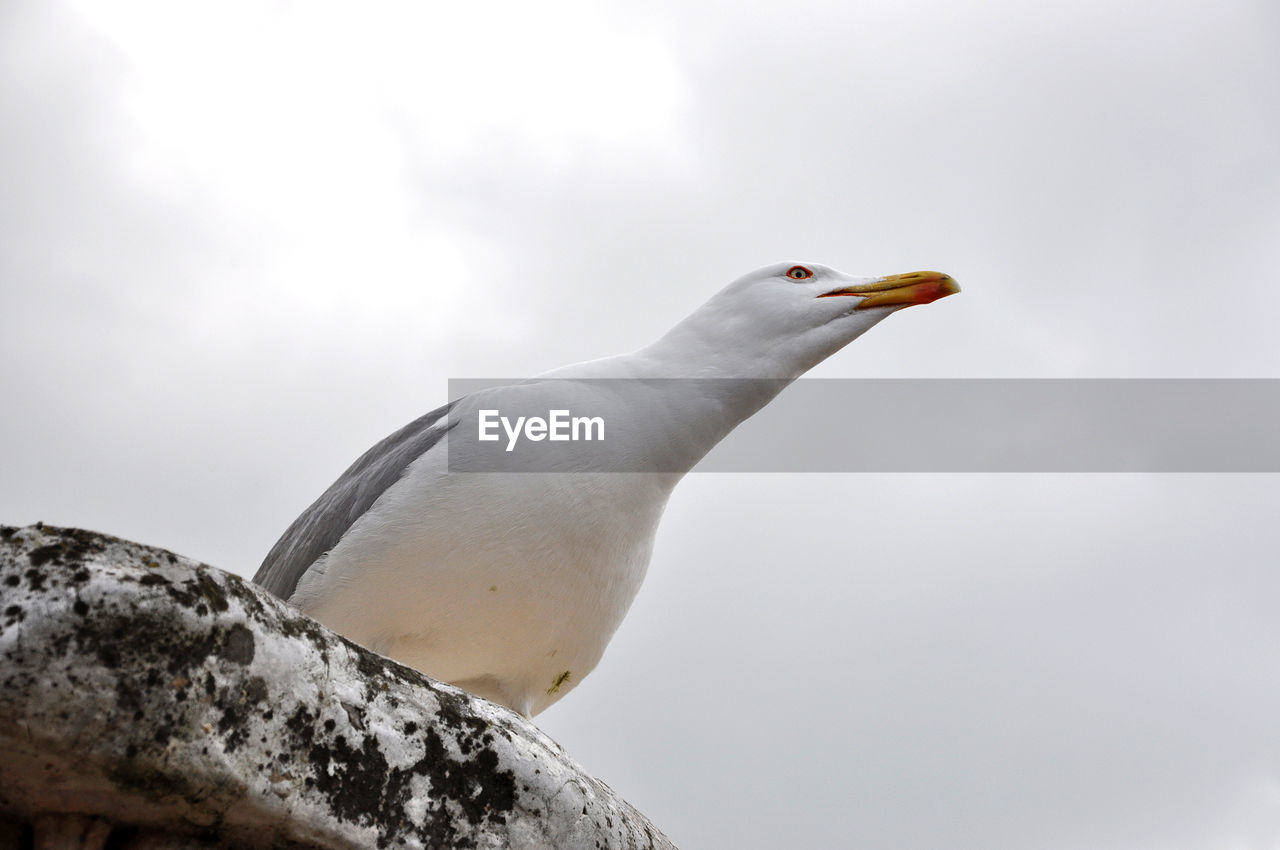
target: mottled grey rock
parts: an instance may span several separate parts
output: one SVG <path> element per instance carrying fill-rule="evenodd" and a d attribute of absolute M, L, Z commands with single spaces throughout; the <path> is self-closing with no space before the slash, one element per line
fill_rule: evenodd
<path fill-rule="evenodd" d="M 442 684 L 349 642 L 236 576 L 161 550 L 93 532 L 39 526 L 0 529 L 0 842 L 39 847 L 442 847 L 671 848 L 670 842 L 607 786 L 584 773 L 553 741 L 515 713 Z"/>

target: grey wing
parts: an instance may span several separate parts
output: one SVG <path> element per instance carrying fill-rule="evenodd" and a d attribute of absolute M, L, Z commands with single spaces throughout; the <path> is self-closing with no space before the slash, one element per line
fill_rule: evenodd
<path fill-rule="evenodd" d="M 378 443 L 362 455 L 309 507 L 293 522 L 269 552 L 254 578 L 254 582 L 286 601 L 293 595 L 301 578 L 316 560 L 333 548 L 360 516 L 364 514 L 383 493 L 399 480 L 410 464 L 437 443 L 455 423 L 444 422 L 455 401 L 415 420 Z"/>

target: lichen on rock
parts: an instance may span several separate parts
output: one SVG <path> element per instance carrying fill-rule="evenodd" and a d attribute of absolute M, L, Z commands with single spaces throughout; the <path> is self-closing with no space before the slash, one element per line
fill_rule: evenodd
<path fill-rule="evenodd" d="M 357 646 L 234 575 L 155 548 L 88 531 L 40 526 L 0 529 L 0 821 L 20 830 L 52 829 L 50 818 L 72 817 L 70 829 L 111 838 L 111 846 L 366 847 L 449 847 L 664 848 L 672 845 L 640 814 L 583 770 L 526 719 Z"/>

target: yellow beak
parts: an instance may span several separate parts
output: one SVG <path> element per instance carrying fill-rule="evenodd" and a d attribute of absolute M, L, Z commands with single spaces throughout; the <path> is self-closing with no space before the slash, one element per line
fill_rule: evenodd
<path fill-rule="evenodd" d="M 932 271 L 921 271 L 882 277 L 868 284 L 843 288 L 822 294 L 817 297 L 861 296 L 863 300 L 854 308 L 858 310 L 881 306 L 926 304 L 959 292 L 960 288 L 954 279 L 943 273 Z"/>

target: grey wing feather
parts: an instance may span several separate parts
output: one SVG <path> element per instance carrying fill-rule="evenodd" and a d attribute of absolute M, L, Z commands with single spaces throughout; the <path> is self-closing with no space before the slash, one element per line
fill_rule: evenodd
<path fill-rule="evenodd" d="M 301 578 L 316 560 L 333 548 L 360 516 L 364 514 L 384 492 L 399 480 L 410 464 L 436 444 L 455 423 L 441 423 L 456 402 L 452 402 L 415 420 L 376 444 L 357 460 L 308 508 L 293 522 L 269 552 L 254 578 L 254 582 L 286 601 L 293 595 Z"/>

